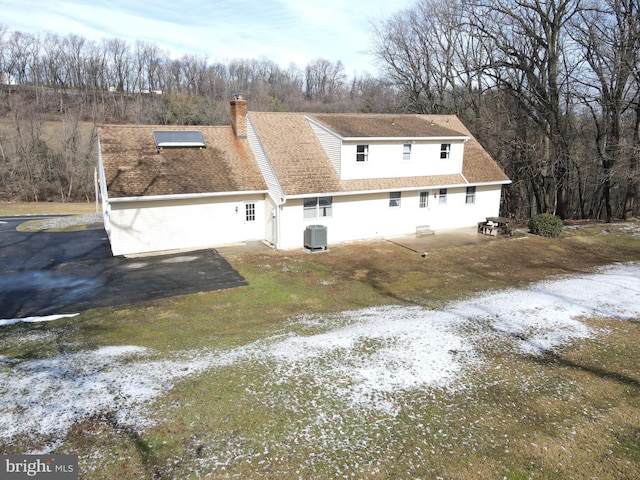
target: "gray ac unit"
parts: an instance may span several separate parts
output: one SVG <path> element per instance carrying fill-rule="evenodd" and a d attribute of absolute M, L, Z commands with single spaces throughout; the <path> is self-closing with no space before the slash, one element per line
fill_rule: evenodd
<path fill-rule="evenodd" d="M 312 251 L 321 250 L 327 250 L 327 227 L 322 225 L 310 225 L 306 227 L 304 234 L 304 247 Z"/>

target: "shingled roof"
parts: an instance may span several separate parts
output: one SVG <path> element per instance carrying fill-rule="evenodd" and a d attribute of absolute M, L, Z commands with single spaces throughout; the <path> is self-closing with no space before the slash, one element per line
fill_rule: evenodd
<path fill-rule="evenodd" d="M 259 137 L 262 146 L 273 168 L 285 195 L 296 195 L 327 192 L 337 192 L 341 189 L 339 177 L 303 113 L 249 112 L 249 118 Z"/>
<path fill-rule="evenodd" d="M 437 125 L 444 125 L 470 138 L 465 144 L 462 173 L 467 181 L 474 184 L 489 183 L 509 183 L 510 180 L 501 168 L 486 151 L 479 142 L 475 139 L 457 116 L 453 115 L 424 115 L 426 121 L 432 122 Z"/>
<path fill-rule="evenodd" d="M 260 139 L 261 144 L 279 180 L 284 193 L 291 196 L 318 193 L 343 193 L 376 190 L 385 190 L 485 183 L 507 183 L 509 179 L 455 115 L 330 114 L 249 112 L 249 118 Z M 344 138 L 466 138 L 462 174 L 439 175 L 435 176 L 381 178 L 341 181 L 310 125 L 307 116 L 322 124 Z"/>
<path fill-rule="evenodd" d="M 507 183 L 509 179 L 457 117 L 452 115 L 331 114 L 249 112 L 249 119 L 271 164 L 285 195 L 291 196 L 327 193 L 343 193 L 487 183 Z M 104 125 L 98 131 L 108 193 L 111 198 L 253 191 L 265 191 L 267 187 L 247 140 L 236 138 L 231 126 L 212 127 Z M 322 147 L 309 122 L 309 117 L 344 138 L 466 138 L 463 168 L 461 174 L 431 176 L 341 180 Z M 153 134 L 155 130 L 174 131 L 197 130 L 202 132 L 206 148 L 186 147 L 157 149 Z"/>
<path fill-rule="evenodd" d="M 464 137 L 469 136 L 468 132 L 462 133 L 452 128 L 445 122 L 441 124 L 436 123 L 430 116 L 414 114 L 403 114 L 399 115 L 385 114 L 310 114 L 310 116 L 344 138 L 372 138 L 376 137 L 389 138 L 417 138 L 434 137 L 441 138 Z"/>
<path fill-rule="evenodd" d="M 267 187 L 247 141 L 236 138 L 231 127 L 206 127 L 106 125 L 99 128 L 99 138 L 108 192 L 111 198 L 210 193 L 221 192 L 265 191 Z M 206 148 L 191 147 L 165 148 L 157 150 L 153 133 L 158 130 L 165 131 L 200 131 L 205 141 Z"/>

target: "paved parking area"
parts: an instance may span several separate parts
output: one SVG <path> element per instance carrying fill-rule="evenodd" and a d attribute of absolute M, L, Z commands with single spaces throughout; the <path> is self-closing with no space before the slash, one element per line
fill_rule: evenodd
<path fill-rule="evenodd" d="M 220 255 L 213 249 L 185 253 L 128 259 L 112 256 L 106 233 L 99 225 L 84 231 L 70 232 L 17 232 L 16 226 L 35 217 L 0 217 L 0 319 L 20 318 L 55 314 L 74 313 L 91 308 L 134 303 L 193 293 L 238 287 L 246 284 L 244 278 Z"/>

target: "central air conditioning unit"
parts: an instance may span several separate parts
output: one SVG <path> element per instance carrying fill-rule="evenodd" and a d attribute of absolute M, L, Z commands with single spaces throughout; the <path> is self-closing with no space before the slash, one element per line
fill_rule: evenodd
<path fill-rule="evenodd" d="M 327 250 L 327 227 L 322 225 L 310 225 L 306 227 L 304 234 L 304 246 L 311 251 Z"/>

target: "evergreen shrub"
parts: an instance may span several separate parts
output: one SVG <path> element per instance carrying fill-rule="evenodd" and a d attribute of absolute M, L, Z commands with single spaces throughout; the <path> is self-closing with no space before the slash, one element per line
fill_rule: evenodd
<path fill-rule="evenodd" d="M 529 220 L 528 227 L 531 233 L 548 237 L 557 238 L 561 236 L 563 227 L 562 220 L 557 216 L 547 213 L 546 213 L 536 215 Z"/>

